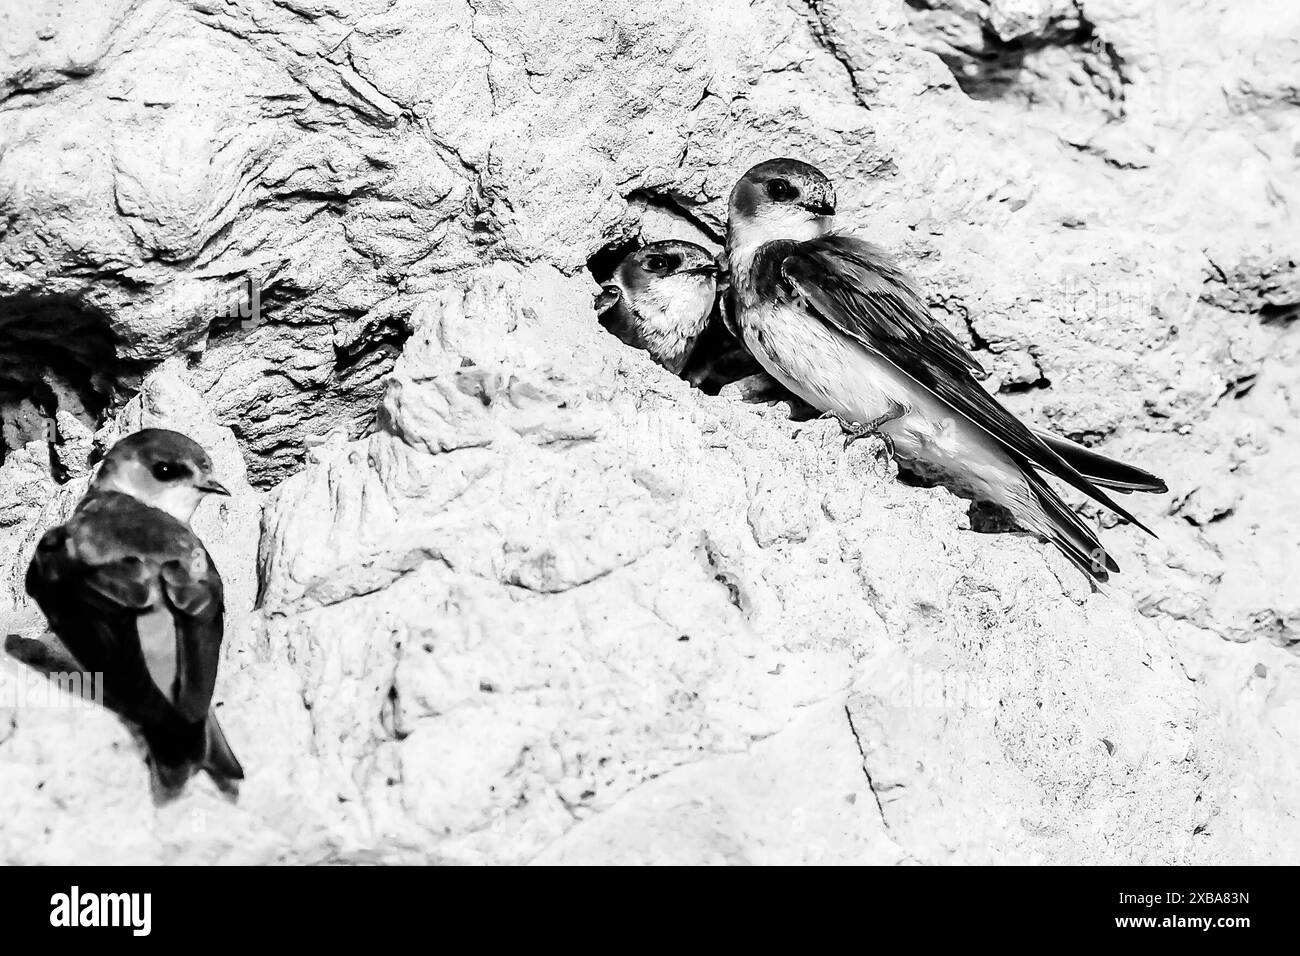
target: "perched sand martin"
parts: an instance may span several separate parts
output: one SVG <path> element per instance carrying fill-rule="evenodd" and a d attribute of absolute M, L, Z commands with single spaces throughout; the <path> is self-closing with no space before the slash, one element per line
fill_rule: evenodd
<path fill-rule="evenodd" d="M 596 297 L 595 306 L 603 326 L 627 344 L 648 351 L 657 363 L 675 374 L 681 374 L 696 341 L 705 328 L 715 304 L 717 264 L 712 254 L 700 246 L 685 241 L 667 240 L 652 243 L 626 256 Z"/>
<path fill-rule="evenodd" d="M 832 182 L 815 167 L 793 159 L 771 159 L 752 168 L 739 180 L 730 197 L 727 245 L 734 322 L 747 348 L 770 375 L 815 407 L 839 418 L 851 435 L 879 434 L 890 453 L 916 474 L 938 481 L 960 495 L 1006 508 L 1021 526 L 1053 542 L 1078 566 L 1100 582 L 1119 569 L 1093 533 L 1046 482 L 1043 473 L 1063 480 L 1145 530 L 1150 531 L 1102 490 L 1165 492 L 1165 483 L 1151 474 L 1020 422 L 976 381 L 987 376 L 978 361 L 930 312 L 912 282 L 885 252 L 870 243 L 831 231 L 836 199 Z"/>
<path fill-rule="evenodd" d="M 197 769 L 205 769 L 222 788 L 230 791 L 244 774 L 210 709 L 223 633 L 223 584 L 215 565 L 188 523 L 204 496 L 230 494 L 213 476 L 210 459 L 202 447 L 179 432 L 148 428 L 120 440 L 108 453 L 90 487 L 66 524 L 51 529 L 41 538 L 27 574 L 26 587 L 46 615 L 51 628 L 86 671 L 101 673 L 106 697 L 121 714 L 138 726 L 149 747 L 158 782 L 166 794 L 177 791 Z"/>

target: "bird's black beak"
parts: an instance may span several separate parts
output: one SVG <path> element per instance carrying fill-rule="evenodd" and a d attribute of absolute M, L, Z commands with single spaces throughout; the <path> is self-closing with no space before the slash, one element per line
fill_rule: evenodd
<path fill-rule="evenodd" d="M 227 497 L 231 497 L 231 492 L 217 480 L 210 477 L 197 485 L 198 489 L 206 494 L 213 494 Z"/>
<path fill-rule="evenodd" d="M 810 184 L 803 197 L 803 207 L 816 216 L 831 216 L 835 214 L 836 208 L 836 195 L 833 185 L 828 182 Z"/>
<path fill-rule="evenodd" d="M 808 200 L 802 205 L 808 210 L 818 216 L 830 216 L 835 214 L 835 208 L 833 202 L 824 199 Z"/>
<path fill-rule="evenodd" d="M 718 272 L 718 267 L 715 262 L 702 265 L 685 270 L 688 274 L 716 276 Z"/>

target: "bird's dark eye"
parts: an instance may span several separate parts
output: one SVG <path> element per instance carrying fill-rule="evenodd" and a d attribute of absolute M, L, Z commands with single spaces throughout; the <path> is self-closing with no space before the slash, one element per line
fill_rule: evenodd
<path fill-rule="evenodd" d="M 769 180 L 766 184 L 766 191 L 770 198 L 776 201 L 781 202 L 789 201 L 798 195 L 798 191 L 789 181 L 779 178 Z"/>
<path fill-rule="evenodd" d="M 667 258 L 661 255 L 653 255 L 646 258 L 645 263 L 648 270 L 655 271 L 659 271 L 667 267 Z"/>
<path fill-rule="evenodd" d="M 171 462 L 157 462 L 152 466 L 151 471 L 155 479 L 161 482 L 170 482 L 188 475 L 188 469 L 183 465 Z"/>

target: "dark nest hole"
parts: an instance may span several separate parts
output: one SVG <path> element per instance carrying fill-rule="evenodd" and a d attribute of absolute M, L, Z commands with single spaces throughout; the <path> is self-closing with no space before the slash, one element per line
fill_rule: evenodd
<path fill-rule="evenodd" d="M 624 201 L 632 208 L 644 214 L 646 210 L 653 209 L 697 231 L 711 243 L 721 245 L 724 238 L 719 229 L 696 213 L 692 202 L 675 194 L 671 190 L 649 189 L 637 189 L 623 196 Z M 633 237 L 606 245 L 587 260 L 587 268 L 597 284 L 603 284 L 610 279 L 620 262 L 628 255 L 648 244 L 649 240 L 639 234 Z"/>
<path fill-rule="evenodd" d="M 1072 17 L 1054 21 L 1041 32 L 1004 40 L 986 24 L 981 26 L 981 40 L 978 47 L 959 46 L 935 51 L 951 70 L 958 85 L 971 99 L 990 100 L 1002 98 L 1019 86 L 1026 61 L 1033 53 L 1049 48 L 1059 48 L 1072 51 L 1079 56 L 1093 55 L 1100 61 L 1100 71 L 1114 75 L 1102 85 L 1111 87 L 1106 93 L 1112 99 L 1122 99 L 1122 60 L 1115 48 L 1096 33 L 1094 25 L 1085 19 Z M 912 9 L 925 13 L 935 9 L 932 0 L 906 0 Z"/>
<path fill-rule="evenodd" d="M 88 448 L 75 454 L 91 456 L 74 463 L 62 456 L 60 447 L 71 435 L 64 434 L 56 418 L 65 412 L 93 434 L 112 410 L 129 397 L 129 383 L 140 379 L 117 358 L 115 339 L 105 314 L 65 296 L 21 296 L 0 303 L 0 465 L 15 451 L 33 442 L 44 442 L 49 448 L 51 475 L 60 482 L 67 480 L 70 465 L 87 466 L 93 463 L 93 453 Z"/>
<path fill-rule="evenodd" d="M 602 285 L 611 279 L 619 264 L 629 255 L 646 245 L 638 236 L 619 242 L 607 244 L 587 260 L 587 269 L 597 284 Z"/>
<path fill-rule="evenodd" d="M 284 374 L 295 386 L 288 394 L 270 383 L 281 373 L 269 372 L 253 403 L 219 390 L 208 397 L 218 421 L 231 430 L 242 451 L 250 484 L 265 491 L 299 470 L 305 461 L 311 436 L 342 426 L 351 440 L 361 438 L 375 429 L 387 377 L 413 330 L 408 307 L 365 320 L 369 310 L 345 306 L 326 307 L 319 300 L 319 288 L 298 283 L 291 274 L 265 279 L 249 275 L 214 284 L 205 351 L 191 359 L 191 366 L 207 370 L 241 362 L 240 353 L 258 355 L 273 349 L 272 338 L 293 344 L 321 374 L 306 378 Z M 328 330 L 331 334 L 323 342 L 320 332 Z"/>
<path fill-rule="evenodd" d="M 1285 327 L 1296 321 L 1300 316 L 1300 303 L 1284 303 L 1282 304 L 1265 304 L 1259 311 L 1260 321 L 1265 325 Z"/>
<path fill-rule="evenodd" d="M 335 375 L 342 379 L 355 369 L 371 364 L 380 365 L 390 369 L 412 333 L 412 328 L 404 316 L 379 321 L 365 331 L 364 335 L 357 340 L 342 346 L 335 345 Z"/>
<path fill-rule="evenodd" d="M 726 328 L 719 309 L 715 306 L 704 331 L 697 340 L 680 376 L 692 385 L 712 395 L 726 385 L 759 371 L 758 366 Z M 677 239 L 693 231 L 698 233 L 697 244 L 721 244 L 723 237 L 719 229 L 696 213 L 696 203 L 670 189 L 635 189 L 622 197 L 631 209 L 643 215 L 651 209 L 685 228 L 673 231 Z M 618 266 L 626 257 L 654 241 L 640 233 L 607 244 L 587 259 L 587 269 L 597 286 L 603 286 L 611 280 Z M 608 324 L 614 313 L 607 313 L 604 319 L 597 318 L 593 301 L 593 315 L 607 331 L 631 345 L 630 341 Z"/>

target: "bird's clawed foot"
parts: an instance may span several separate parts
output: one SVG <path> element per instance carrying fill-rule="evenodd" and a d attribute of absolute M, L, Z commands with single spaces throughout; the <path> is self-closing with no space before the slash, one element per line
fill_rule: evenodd
<path fill-rule="evenodd" d="M 878 437 L 882 444 L 882 450 L 876 453 L 876 458 L 887 463 L 894 459 L 895 449 L 892 437 L 881 430 L 881 426 L 900 417 L 905 411 L 896 413 L 892 412 L 866 423 L 851 422 L 834 412 L 825 412 L 820 418 L 833 418 L 838 421 L 844 434 L 843 450 L 847 451 L 855 441 L 868 437 Z"/>

